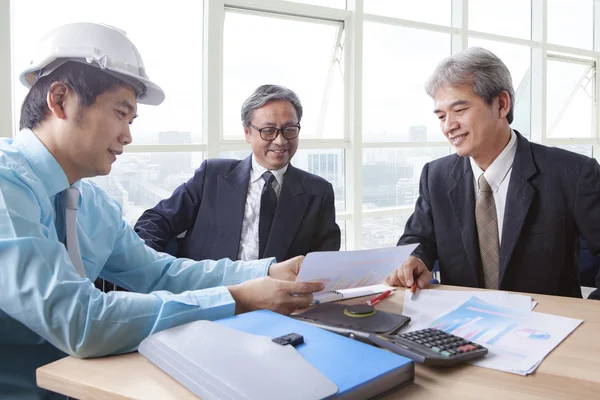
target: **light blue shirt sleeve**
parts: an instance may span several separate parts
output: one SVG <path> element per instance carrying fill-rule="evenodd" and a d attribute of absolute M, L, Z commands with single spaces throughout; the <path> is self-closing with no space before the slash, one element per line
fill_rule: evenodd
<path fill-rule="evenodd" d="M 100 275 L 120 285 L 148 293 L 111 292 L 104 293 L 95 288 L 91 280 L 96 278 L 91 275 L 93 263 L 82 253 L 89 279 L 79 277 L 71 263 L 65 247 L 57 240 L 52 215 L 30 182 L 4 166 L 0 168 L 0 308 L 8 315 L 47 340 L 62 351 L 78 357 L 92 357 L 133 351 L 145 337 L 155 332 L 199 319 L 220 319 L 234 314 L 235 304 L 229 292 L 224 286 L 266 275 L 272 259 L 249 262 L 233 262 L 229 260 L 195 262 L 190 260 L 176 259 L 146 247 L 131 228 L 122 220 L 115 222 L 114 228 L 90 239 L 97 247 L 98 254 L 106 253 L 105 263 L 99 266 Z M 99 218 L 106 217 L 101 206 L 98 210 Z"/>
<path fill-rule="evenodd" d="M 187 259 L 179 259 L 165 253 L 159 253 L 147 246 L 144 242 L 126 222 L 120 219 L 117 234 L 112 254 L 108 259 L 100 276 L 122 287 L 138 292 L 147 293 L 157 290 L 167 290 L 174 293 L 180 293 L 191 288 L 199 289 L 237 284 L 253 278 L 266 275 L 270 261 L 266 265 L 263 260 L 257 263 L 239 262 L 231 262 L 228 258 L 217 261 L 204 261 L 198 262 Z M 145 273 L 140 273 L 140 267 Z"/>

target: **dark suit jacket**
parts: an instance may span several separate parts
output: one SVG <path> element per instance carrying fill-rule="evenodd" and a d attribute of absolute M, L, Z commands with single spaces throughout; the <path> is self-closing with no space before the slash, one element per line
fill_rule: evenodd
<path fill-rule="evenodd" d="M 517 132 L 517 148 L 508 187 L 500 250 L 499 289 L 577 297 L 581 297 L 579 277 L 580 234 L 587 239 L 590 253 L 600 254 L 600 167 L 596 160 L 560 149 L 531 143 Z M 413 214 L 407 222 L 405 231 L 397 244 L 420 243 L 413 255 L 421 259 L 430 270 L 438 258 L 442 283 L 474 287 L 484 287 L 475 216 L 475 200 L 474 176 L 468 158 L 451 155 L 424 165 L 420 183 L 420 195 Z M 600 274 L 596 282 L 600 286 Z"/>
<path fill-rule="evenodd" d="M 205 160 L 192 178 L 176 189 L 171 197 L 160 202 L 157 206 L 144 212 L 136 224 L 135 230 L 147 245 L 159 251 L 165 251 L 167 244 L 182 232 L 187 232 L 178 249 L 177 256 L 198 260 L 227 258 L 237 260 L 251 168 L 251 156 L 244 160 L 216 159 Z M 296 168 L 290 164 L 286 172 L 273 222 L 265 249 L 264 257 L 274 257 L 281 261 L 313 251 L 340 250 L 340 230 L 335 221 L 334 197 L 332 185 L 322 178 Z"/>
<path fill-rule="evenodd" d="M 581 241 L 580 270 L 580 281 L 582 286 L 586 286 L 591 287 L 595 286 L 595 280 L 596 276 L 600 273 L 600 257 L 594 256 L 590 253 L 588 249 L 587 243 L 584 238 Z"/>

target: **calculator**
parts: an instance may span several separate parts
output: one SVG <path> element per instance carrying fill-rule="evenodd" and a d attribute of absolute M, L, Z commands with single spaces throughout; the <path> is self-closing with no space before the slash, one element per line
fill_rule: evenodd
<path fill-rule="evenodd" d="M 488 353 L 488 349 L 478 344 L 449 333 L 439 330 L 431 328 L 395 335 L 384 335 L 372 334 L 368 337 L 372 343 L 420 363 L 433 366 L 452 366 L 458 364 L 483 356 Z"/>

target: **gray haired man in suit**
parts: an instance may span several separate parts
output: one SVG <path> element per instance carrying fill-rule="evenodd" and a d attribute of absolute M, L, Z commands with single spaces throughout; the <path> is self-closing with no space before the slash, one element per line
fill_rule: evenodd
<path fill-rule="evenodd" d="M 457 153 L 426 164 L 421 175 L 419 199 L 398 244 L 419 243 L 418 247 L 402 266 L 386 279 L 392 285 L 425 287 L 431 278 L 433 265 L 438 260 L 442 282 L 446 284 L 577 297 L 582 297 L 579 281 L 579 256 L 581 235 L 587 240 L 591 254 L 600 254 L 600 167 L 595 159 L 559 149 L 531 143 L 511 127 L 514 110 L 514 92 L 509 71 L 500 59 L 485 49 L 474 47 L 442 60 L 426 84 L 426 91 L 434 100 L 434 112 L 439 119 L 442 131 Z M 589 298 L 597 297 L 600 291 L 596 290 Z M 600 286 L 600 275 L 595 282 Z"/>

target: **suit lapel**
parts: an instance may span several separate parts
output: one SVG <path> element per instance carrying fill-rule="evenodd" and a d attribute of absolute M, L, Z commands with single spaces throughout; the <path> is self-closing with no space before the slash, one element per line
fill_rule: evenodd
<path fill-rule="evenodd" d="M 265 254 L 272 255 L 279 261 L 283 261 L 305 214 L 309 199 L 304 190 L 302 182 L 302 176 L 297 169 L 290 164 L 284 176 L 284 180 L 277 207 L 274 219 L 265 249 Z"/>
<path fill-rule="evenodd" d="M 531 177 L 537 173 L 537 168 L 534 162 L 531 149 L 531 144 L 516 131 L 517 139 L 517 148 L 514 160 L 507 194 L 503 225 L 501 246 L 500 250 L 499 285 L 501 284 L 513 251 L 519 236 L 535 193 L 535 189 L 528 181 Z"/>
<path fill-rule="evenodd" d="M 219 238 L 225 251 L 226 256 L 232 260 L 236 260 L 238 255 L 241 232 L 250 176 L 251 164 L 251 156 L 238 163 L 237 167 L 226 176 L 219 176 L 217 183 L 217 205 L 216 203 Z"/>
<path fill-rule="evenodd" d="M 452 170 L 449 175 L 456 183 L 447 194 L 459 225 L 461 237 L 472 272 L 481 286 L 480 260 L 478 238 L 475 217 L 475 197 L 473 173 L 469 163 L 469 159 L 465 157 L 459 157 Z"/>

